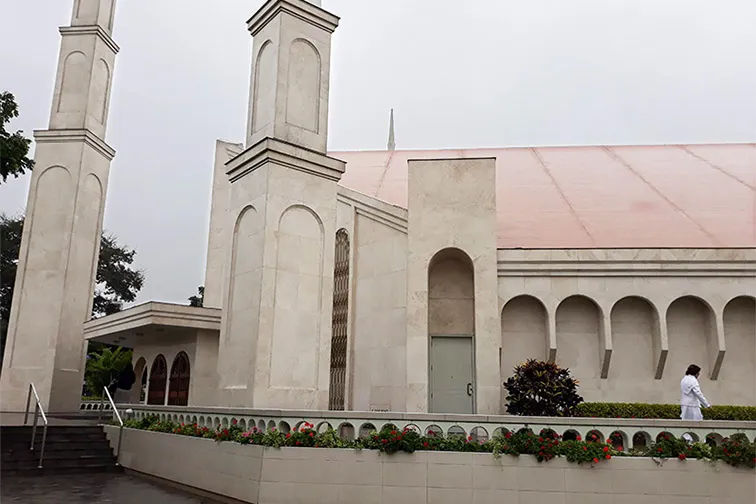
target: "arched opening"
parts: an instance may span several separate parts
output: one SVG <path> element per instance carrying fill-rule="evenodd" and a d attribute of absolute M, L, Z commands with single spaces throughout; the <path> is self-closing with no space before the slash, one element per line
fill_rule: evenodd
<path fill-rule="evenodd" d="M 429 410 L 435 413 L 474 413 L 474 402 L 474 338 L 475 330 L 474 271 L 473 263 L 465 253 L 457 249 L 444 249 L 436 254 L 430 262 L 428 274 L 428 326 L 430 345 Z"/>
<path fill-rule="evenodd" d="M 347 363 L 347 337 L 348 315 L 349 279 L 349 261 L 350 251 L 349 238 L 345 229 L 339 229 L 336 234 L 335 247 L 334 274 L 333 306 L 332 311 L 332 329 L 329 390 L 329 410 L 344 410 L 345 406 Z"/>
<path fill-rule="evenodd" d="M 756 298 L 741 296 L 730 301 L 725 307 L 723 313 L 723 328 L 726 346 L 726 354 L 719 377 L 719 390 L 711 393 L 726 400 L 728 404 L 756 404 Z"/>
<path fill-rule="evenodd" d="M 502 311 L 500 365 L 500 378 L 502 383 L 512 376 L 514 367 L 519 363 L 531 358 L 541 360 L 547 357 L 547 313 L 543 304 L 537 299 L 530 296 L 524 295 L 513 298 L 506 303 Z M 506 389 L 501 387 L 501 395 L 502 413 L 504 413 L 507 393 Z"/>
<path fill-rule="evenodd" d="M 141 356 L 137 361 L 134 367 L 134 374 L 137 380 L 134 384 L 129 392 L 129 403 L 132 404 L 142 403 L 144 399 L 147 375 L 147 367 L 146 360 Z"/>
<path fill-rule="evenodd" d="M 166 386 L 167 378 L 167 365 L 164 356 L 161 354 L 154 359 L 150 372 L 148 395 L 148 399 L 147 403 L 151 405 L 164 405 L 165 403 Z"/>
<path fill-rule="evenodd" d="M 557 364 L 561 367 L 569 369 L 573 377 L 580 381 L 580 394 L 588 401 L 600 400 L 601 396 L 599 384 L 600 376 L 600 354 L 599 349 L 601 312 L 597 304 L 591 299 L 584 296 L 577 295 L 568 298 L 561 302 L 556 311 Z"/>
<path fill-rule="evenodd" d="M 704 394 L 714 392 L 713 383 L 709 378 L 711 372 L 708 346 L 714 330 L 714 316 L 711 308 L 700 299 L 691 296 L 687 296 L 675 300 L 667 309 L 667 325 L 669 352 L 662 381 L 663 385 L 664 402 L 674 403 L 679 400 L 679 383 L 687 368 L 691 364 L 696 364 L 702 368 L 699 380 Z"/>
<path fill-rule="evenodd" d="M 618 301 L 611 310 L 611 323 L 613 351 L 610 375 L 615 396 L 623 401 L 634 402 L 662 402 L 662 397 L 656 392 L 658 388 L 654 382 L 655 368 L 653 349 L 658 332 L 658 316 L 655 308 L 645 299 L 638 297 L 627 297 Z"/>
<path fill-rule="evenodd" d="M 184 406 L 188 405 L 188 401 L 190 378 L 190 366 L 189 359 L 186 353 L 182 351 L 177 355 L 172 364 L 170 378 L 168 404 L 171 405 Z"/>

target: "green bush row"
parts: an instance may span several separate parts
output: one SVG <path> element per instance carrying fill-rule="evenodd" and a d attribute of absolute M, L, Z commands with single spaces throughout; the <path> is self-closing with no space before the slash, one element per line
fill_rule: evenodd
<path fill-rule="evenodd" d="M 306 423 L 290 432 L 282 432 L 276 429 L 263 430 L 253 427 L 245 431 L 235 420 L 227 427 L 220 426 L 213 429 L 195 424 L 178 424 L 152 416 L 137 420 L 128 420 L 124 425 L 130 428 L 224 441 L 278 448 L 285 447 L 370 449 L 389 454 L 400 452 L 411 453 L 418 450 L 456 452 L 487 452 L 497 458 L 503 455 L 517 456 L 526 454 L 535 456 L 540 463 L 559 457 L 564 457 L 570 462 L 594 464 L 616 457 L 633 456 L 665 458 L 722 460 L 729 465 L 756 468 L 756 443 L 751 443 L 744 435 L 737 435 L 723 441 L 720 446 L 713 448 L 701 443 L 688 444 L 683 440 L 666 435 L 646 449 L 628 451 L 597 438 L 565 440 L 553 429 L 543 429 L 537 435 L 529 429 L 524 428 L 516 432 L 505 431 L 491 439 L 478 441 L 472 436 L 454 435 L 444 436 L 431 433 L 424 435 L 411 430 L 388 425 L 364 438 L 353 440 L 343 439 L 332 429 L 318 433 L 312 424 Z"/>
<path fill-rule="evenodd" d="M 681 410 L 679 405 L 669 404 L 621 403 L 605 403 L 594 402 L 590 403 L 582 403 L 577 406 L 575 416 L 580 417 L 609 418 L 632 418 L 655 419 L 679 419 Z M 738 406 L 716 405 L 709 408 L 701 408 L 704 419 L 711 420 L 756 421 L 756 406 Z"/>

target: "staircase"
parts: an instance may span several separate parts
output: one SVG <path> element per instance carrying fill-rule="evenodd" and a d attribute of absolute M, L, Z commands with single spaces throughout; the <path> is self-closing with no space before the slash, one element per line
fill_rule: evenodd
<path fill-rule="evenodd" d="M 116 472 L 122 469 L 118 465 L 102 428 L 94 425 L 49 425 L 48 429 L 42 468 L 38 468 L 42 442 L 43 426 L 37 427 L 34 451 L 30 450 L 32 426 L 0 426 L 0 476 L 17 475 L 62 474 L 96 472 Z"/>

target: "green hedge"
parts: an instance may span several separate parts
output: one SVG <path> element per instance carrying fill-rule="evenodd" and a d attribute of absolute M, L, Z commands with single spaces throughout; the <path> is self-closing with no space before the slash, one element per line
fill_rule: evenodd
<path fill-rule="evenodd" d="M 668 404 L 621 403 L 581 403 L 577 407 L 575 416 L 580 417 L 609 418 L 632 418 L 655 419 L 680 419 L 680 405 Z M 756 406 L 736 406 L 716 405 L 709 408 L 702 408 L 704 419 L 714 420 L 756 421 Z"/>

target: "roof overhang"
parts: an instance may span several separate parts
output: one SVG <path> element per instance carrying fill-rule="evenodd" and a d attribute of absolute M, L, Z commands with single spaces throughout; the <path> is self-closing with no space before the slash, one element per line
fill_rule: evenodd
<path fill-rule="evenodd" d="M 156 337 L 185 336 L 193 330 L 204 330 L 220 332 L 222 310 L 215 308 L 193 307 L 189 306 L 157 302 L 148 302 L 127 309 L 118 313 L 84 322 L 84 337 L 88 340 L 131 347 L 139 343 Z"/>

